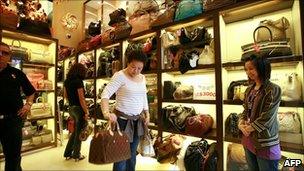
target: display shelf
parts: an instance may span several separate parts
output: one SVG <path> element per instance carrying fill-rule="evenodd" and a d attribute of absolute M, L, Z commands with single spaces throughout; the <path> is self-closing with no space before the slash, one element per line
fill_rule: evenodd
<path fill-rule="evenodd" d="M 55 90 L 49 90 L 37 89 L 36 92 L 47 92 L 48 93 L 55 92 Z"/>
<path fill-rule="evenodd" d="M 247 2 L 235 4 L 226 8 L 230 8 L 222 11 L 219 13 L 223 16 L 225 23 L 230 23 L 243 20 L 249 19 L 255 17 L 255 16 L 273 12 L 285 9 L 292 8 L 294 0 L 277 0 L 269 1 L 261 0 L 255 1 L 251 0 L 247 1 Z"/>
<path fill-rule="evenodd" d="M 136 41 L 150 37 L 156 34 L 154 30 L 145 30 L 147 31 L 140 32 L 133 35 L 129 36 L 128 41 Z"/>
<path fill-rule="evenodd" d="M 280 106 L 281 107 L 299 107 L 304 108 L 304 102 L 298 101 L 281 101 Z M 239 100 L 224 100 L 224 104 L 231 105 L 242 105 L 243 103 L 243 101 Z"/>
<path fill-rule="evenodd" d="M 281 150 L 286 151 L 292 152 L 300 154 L 304 154 L 304 146 L 300 144 L 289 143 L 280 141 Z M 241 144 L 241 138 L 235 138 L 230 136 L 226 136 L 225 139 L 225 141 L 235 143 Z"/>
<path fill-rule="evenodd" d="M 26 119 L 29 121 L 34 121 L 41 120 L 50 119 L 54 119 L 54 116 L 46 116 L 44 117 L 30 118 Z"/>
<path fill-rule="evenodd" d="M 213 128 L 210 130 L 201 137 L 198 138 L 200 138 L 213 140 L 217 140 L 216 129 L 217 128 Z M 179 134 L 189 136 L 198 137 L 196 136 L 191 135 L 189 134 L 184 133 L 186 132 L 181 132 L 174 130 L 169 129 L 169 130 L 164 129 L 164 130 L 162 131 L 171 133 L 175 134 Z"/>
<path fill-rule="evenodd" d="M 179 49 L 187 49 L 196 48 L 200 48 L 206 44 L 203 42 L 190 42 L 186 44 L 173 45 L 169 47 L 169 48 L 173 47 Z"/>
<path fill-rule="evenodd" d="M 296 56 L 290 55 L 292 56 L 282 56 L 273 58 L 269 58 L 270 63 L 275 63 L 292 62 L 301 62 L 303 60 L 303 56 Z M 222 66 L 223 68 L 227 68 L 240 67 L 240 66 L 242 67 L 244 66 L 244 62 L 239 61 L 237 62 L 231 62 L 223 63 Z"/>
<path fill-rule="evenodd" d="M 24 67 L 28 67 L 43 68 L 48 68 L 55 67 L 55 64 L 42 63 L 34 62 L 25 62 L 21 65 Z"/>
<path fill-rule="evenodd" d="M 190 70 L 185 73 L 186 74 L 191 73 L 195 72 L 193 73 L 204 72 L 209 71 L 210 73 L 210 70 L 214 71 L 215 65 L 213 64 L 210 64 L 206 65 L 198 65 L 197 67 Z M 180 74 L 181 74 L 178 68 L 173 68 L 175 69 L 162 69 L 161 72 L 162 73 Z M 202 71 L 199 71 L 200 70 Z M 204 70 L 206 71 L 203 71 Z"/>
<path fill-rule="evenodd" d="M 154 130 L 158 130 L 158 126 L 156 125 L 152 125 L 151 122 L 148 126 L 148 128 Z"/>
<path fill-rule="evenodd" d="M 165 99 L 161 102 L 170 103 L 185 103 L 200 104 L 216 104 L 216 100 L 192 100 L 194 99 L 186 100 L 179 100 L 169 99 Z"/>
<path fill-rule="evenodd" d="M 143 74 L 157 74 L 157 70 L 151 70 L 149 71 L 145 71 L 141 73 Z"/>
<path fill-rule="evenodd" d="M 2 32 L 2 36 L 5 37 L 9 37 L 16 40 L 20 40 L 32 42 L 36 43 L 41 44 L 49 45 L 57 41 L 57 39 L 54 39 L 50 37 L 38 35 L 30 34 L 31 33 L 26 33 L 21 31 L 9 29 L 3 29 Z"/>

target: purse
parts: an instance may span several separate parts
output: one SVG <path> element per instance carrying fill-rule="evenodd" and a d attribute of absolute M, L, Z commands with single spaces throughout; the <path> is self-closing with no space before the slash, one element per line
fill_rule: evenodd
<path fill-rule="evenodd" d="M 53 90 L 53 82 L 50 80 L 39 80 L 37 83 L 38 86 L 37 87 L 38 90 Z"/>
<path fill-rule="evenodd" d="M 185 125 L 187 118 L 195 115 L 196 113 L 194 107 L 187 107 L 183 106 L 179 105 L 181 106 L 175 106 L 170 110 L 168 110 L 166 114 L 167 114 L 167 118 L 171 124 L 173 128 L 178 131 L 183 132 L 185 131 Z"/>
<path fill-rule="evenodd" d="M 132 26 L 126 21 L 125 22 L 121 22 L 113 25 L 114 29 L 114 31 L 110 33 L 112 34 L 110 36 L 113 41 L 114 41 L 122 39 L 129 37 L 132 30 Z"/>
<path fill-rule="evenodd" d="M 145 131 L 149 132 L 148 133 L 146 137 L 141 137 L 138 147 L 137 151 L 143 156 L 146 157 L 154 157 L 155 155 L 155 151 L 153 145 L 153 141 L 152 132 L 147 129 Z"/>
<path fill-rule="evenodd" d="M 109 44 L 113 43 L 113 40 L 111 36 L 113 35 L 112 32 L 114 31 L 114 27 L 113 29 L 112 27 L 104 31 L 101 35 L 101 42 L 104 46 L 104 44 Z"/>
<path fill-rule="evenodd" d="M 242 136 L 242 132 L 239 130 L 238 125 L 239 115 L 236 113 L 230 113 L 225 122 L 225 134 L 227 135 L 231 135 L 232 137 L 241 138 Z"/>
<path fill-rule="evenodd" d="M 186 124 L 185 132 L 190 135 L 197 136 L 197 137 L 201 137 L 211 129 L 213 124 L 213 118 L 209 115 L 204 115 L 199 114 L 201 115 L 197 115 L 190 117 L 188 117 L 185 124 Z"/>
<path fill-rule="evenodd" d="M 26 62 L 30 61 L 29 60 L 29 53 L 27 48 L 21 46 L 21 42 L 18 40 L 13 40 L 10 47 L 12 55 L 12 57 L 21 59 L 25 61 Z M 14 42 L 18 42 L 18 46 L 16 46 L 15 47 Z"/>
<path fill-rule="evenodd" d="M 51 104 L 45 102 L 45 101 L 43 97 L 38 97 L 36 100 L 35 104 L 34 102 L 31 108 L 30 112 L 28 116 L 29 119 L 44 117 L 48 116 L 52 116 L 52 108 Z M 40 99 L 43 102 L 39 102 Z"/>
<path fill-rule="evenodd" d="M 193 86 L 190 86 L 182 85 L 178 87 L 177 88 L 173 94 L 174 100 L 186 100 L 193 99 Z"/>
<path fill-rule="evenodd" d="M 30 50 L 30 56 L 29 60 L 32 62 L 44 63 L 51 64 L 53 63 L 52 59 L 51 54 L 48 50 Z M 41 49 L 46 48 L 44 47 L 38 48 Z"/>
<path fill-rule="evenodd" d="M 284 17 L 274 21 L 272 20 L 264 20 L 260 22 L 259 26 L 264 26 L 270 29 L 272 34 L 272 39 L 275 41 L 283 40 L 287 40 L 286 31 L 290 26 L 289 21 Z M 269 39 L 269 34 L 267 30 L 265 29 L 259 29 L 257 32 L 257 42 L 268 41 Z"/>
<path fill-rule="evenodd" d="M 163 13 L 159 13 L 155 20 L 151 22 L 151 27 L 154 27 L 162 25 L 169 23 L 172 23 L 174 20 L 174 16 L 176 9 L 176 5 L 169 5 L 171 6 L 166 6 L 166 8 L 164 12 Z"/>
<path fill-rule="evenodd" d="M 137 11 L 131 16 L 130 17 L 128 21 L 132 27 L 131 35 L 133 35 L 137 33 L 145 31 L 150 29 L 150 25 L 152 20 L 152 14 L 148 13 L 145 11 Z"/>
<path fill-rule="evenodd" d="M 100 20 L 97 22 L 90 22 L 89 26 L 88 27 L 88 33 L 89 35 L 94 37 L 95 36 L 101 34 L 101 22 Z"/>
<path fill-rule="evenodd" d="M 175 12 L 175 16 L 174 21 L 178 21 L 191 17 L 201 14 L 203 12 L 203 8 L 201 0 L 181 0 L 179 3 L 177 8 Z M 189 10 L 190 9 L 192 10 Z"/>
<path fill-rule="evenodd" d="M 206 11 L 212 10 L 216 9 L 229 5 L 233 4 L 235 1 L 236 0 L 205 0 L 204 5 L 205 12 Z"/>
<path fill-rule="evenodd" d="M 120 131 L 119 127 L 118 122 L 115 122 L 117 131 L 112 131 L 109 123 L 106 129 L 107 130 L 98 131 L 93 137 L 90 144 L 89 157 L 89 162 L 95 164 L 100 164 L 111 163 L 125 160 L 130 158 L 131 156 L 130 144 L 127 135 L 123 132 Z"/>
<path fill-rule="evenodd" d="M 286 76 L 288 77 L 285 77 L 285 80 L 284 85 L 282 89 L 282 100 L 287 101 L 301 101 L 302 97 L 302 86 L 301 82 L 298 77 L 298 74 L 296 73 L 292 73 Z"/>
<path fill-rule="evenodd" d="M 278 114 L 279 128 L 279 132 L 297 133 L 301 133 L 301 123 L 299 114 L 295 112 L 279 112 Z"/>
<path fill-rule="evenodd" d="M 177 32 L 165 32 L 161 35 L 162 45 L 165 48 L 170 48 L 168 47 L 173 46 L 180 45 L 179 36 L 175 33 Z"/>
<path fill-rule="evenodd" d="M 16 30 L 19 22 L 19 16 L 16 11 L 14 11 L 10 9 L 3 5 L 0 5 L 0 14 L 1 12 L 0 19 L 0 27 L 2 28 L 6 28 L 4 27 L 10 28 L 14 30 Z"/>
<path fill-rule="evenodd" d="M 110 26 L 112 26 L 117 23 L 125 22 L 126 20 L 126 11 L 122 8 L 120 8 L 116 10 L 109 14 L 110 20 L 108 24 Z"/>
<path fill-rule="evenodd" d="M 43 80 L 45 76 L 43 73 L 35 72 L 29 72 L 31 73 L 27 73 L 26 75 L 29 80 L 34 88 L 37 89 L 38 89 L 38 82 Z"/>
<path fill-rule="evenodd" d="M 241 46 L 243 52 L 242 54 L 241 61 L 244 61 L 249 57 L 254 54 L 256 54 L 260 56 L 264 56 L 269 58 L 274 57 L 287 56 L 292 55 L 292 51 L 289 42 L 285 40 L 274 41 L 273 38 L 272 31 L 266 26 L 259 26 L 254 30 L 253 35 L 254 43 L 252 43 Z M 269 34 L 268 41 L 266 41 L 258 42 L 256 38 L 256 34 L 258 30 L 263 29 L 263 28 L 267 30 Z"/>

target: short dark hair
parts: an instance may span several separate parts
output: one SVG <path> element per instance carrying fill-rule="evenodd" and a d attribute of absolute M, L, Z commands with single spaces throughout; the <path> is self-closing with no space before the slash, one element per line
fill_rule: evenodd
<path fill-rule="evenodd" d="M 255 54 L 252 55 L 244 60 L 245 63 L 249 61 L 252 61 L 257 71 L 259 77 L 263 83 L 269 80 L 270 79 L 271 71 L 271 66 L 269 60 L 265 57 L 267 56 L 259 56 Z"/>
<path fill-rule="evenodd" d="M 85 66 L 83 64 L 79 63 L 74 63 L 76 64 L 73 64 L 69 70 L 67 75 L 67 79 L 76 79 L 78 78 L 83 80 L 85 78 L 86 74 L 86 70 L 87 70 Z"/>
<path fill-rule="evenodd" d="M 147 55 L 140 49 L 135 49 L 133 50 L 132 50 L 128 53 L 124 54 L 126 55 L 127 63 L 129 63 L 133 61 L 139 61 L 143 62 L 144 66 L 146 64 L 147 60 Z"/>

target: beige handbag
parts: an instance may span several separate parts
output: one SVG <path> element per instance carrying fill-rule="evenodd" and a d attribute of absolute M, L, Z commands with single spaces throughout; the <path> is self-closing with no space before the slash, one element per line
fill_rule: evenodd
<path fill-rule="evenodd" d="M 40 47 L 36 48 L 39 50 L 34 49 L 36 50 L 30 50 L 30 54 L 29 61 L 34 62 L 41 63 L 45 63 L 52 64 L 54 63 L 51 54 L 46 47 Z"/>
<path fill-rule="evenodd" d="M 29 119 L 36 118 L 38 118 L 48 116 L 52 116 L 52 108 L 51 104 L 47 103 L 45 103 L 44 98 L 40 97 L 39 96 L 36 100 L 35 104 L 34 102 L 31 108 L 30 113 L 28 116 Z M 42 102 L 39 102 L 40 98 Z"/>
<path fill-rule="evenodd" d="M 299 114 L 295 112 L 279 112 L 278 115 L 279 127 L 279 131 L 282 132 L 297 133 L 301 133 L 301 123 Z"/>
<path fill-rule="evenodd" d="M 137 11 L 139 12 L 135 12 L 131 17 L 130 15 L 129 23 L 132 27 L 131 35 L 133 35 L 137 33 L 145 31 L 150 29 L 150 25 L 153 17 L 153 14 L 145 12 L 146 11 Z"/>
<path fill-rule="evenodd" d="M 302 99 L 302 86 L 301 82 L 298 77 L 298 74 L 296 73 L 291 73 L 285 77 L 285 81 L 282 90 L 282 100 L 287 101 L 301 101 Z"/>
<path fill-rule="evenodd" d="M 268 27 L 271 31 L 272 35 L 274 41 L 281 40 L 287 40 L 286 31 L 290 26 L 289 21 L 284 17 L 283 17 L 279 19 L 274 21 L 272 20 L 264 20 L 260 22 L 259 26 L 264 26 Z M 269 41 L 269 31 L 265 29 L 259 29 L 257 33 L 257 42 L 265 41 Z"/>
<path fill-rule="evenodd" d="M 162 34 L 161 37 L 162 43 L 162 47 L 167 48 L 171 46 L 179 45 L 180 43 L 178 35 L 177 36 L 176 32 L 166 32 Z"/>
<path fill-rule="evenodd" d="M 239 163 L 244 163 L 245 165 L 246 161 L 245 153 L 243 145 L 239 144 L 238 144 L 232 143 L 234 144 L 229 144 L 228 149 L 228 155 L 232 161 Z"/>

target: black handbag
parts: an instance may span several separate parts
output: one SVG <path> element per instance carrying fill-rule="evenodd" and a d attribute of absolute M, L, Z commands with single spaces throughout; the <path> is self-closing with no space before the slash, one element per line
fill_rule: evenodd
<path fill-rule="evenodd" d="M 170 107 L 170 105 L 166 110 L 166 119 L 169 120 L 170 124 L 170 128 L 171 127 L 178 131 L 183 132 L 185 131 L 185 123 L 187 118 L 195 115 L 196 113 L 194 108 L 193 107 L 189 108 L 191 107 L 180 106 L 182 105 L 178 106 L 174 106 Z"/>
<path fill-rule="evenodd" d="M 22 17 L 20 18 L 19 27 L 17 29 L 22 31 L 38 35 L 42 35 L 51 36 L 51 32 L 49 27 L 50 27 L 48 23 L 46 22 L 39 21 L 28 19 L 22 18 Z"/>
<path fill-rule="evenodd" d="M 248 86 L 249 84 L 248 80 L 239 80 L 237 81 L 232 81 L 229 86 L 227 92 L 228 101 L 229 100 L 233 100 L 234 94 L 234 90 L 236 86 L 238 86 L 243 85 Z"/>
<path fill-rule="evenodd" d="M 205 156 L 208 150 L 209 146 L 207 141 L 203 139 L 202 140 L 193 142 L 189 145 L 187 149 L 185 154 L 184 161 L 185 167 L 187 171 L 198 171 L 203 170 L 203 165 L 205 160 Z"/>
<path fill-rule="evenodd" d="M 229 135 L 236 138 L 241 138 L 242 136 L 242 132 L 239 130 L 238 125 L 239 115 L 236 113 L 230 113 L 225 122 L 225 134 L 228 135 Z"/>
<path fill-rule="evenodd" d="M 113 27 L 113 25 L 117 23 L 124 22 L 126 21 L 126 11 L 124 9 L 120 8 L 116 10 L 109 14 L 110 20 L 108 24 L 109 26 Z"/>
<path fill-rule="evenodd" d="M 95 36 L 101 34 L 101 22 L 100 19 L 97 23 L 95 22 L 90 22 L 88 29 L 88 33 L 89 35 L 94 37 Z"/>
<path fill-rule="evenodd" d="M 29 54 L 27 48 L 21 46 L 21 42 L 18 40 L 13 40 L 11 45 L 10 47 L 12 55 L 13 58 L 17 58 L 22 60 L 26 62 L 30 61 L 29 60 Z M 16 46 L 15 47 L 14 42 L 18 42 L 18 46 Z"/>

